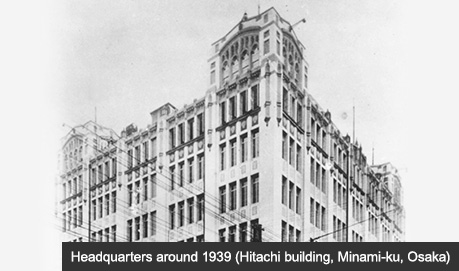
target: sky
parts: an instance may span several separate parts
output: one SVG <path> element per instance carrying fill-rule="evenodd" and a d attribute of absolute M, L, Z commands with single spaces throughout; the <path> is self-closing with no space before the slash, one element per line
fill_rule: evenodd
<path fill-rule="evenodd" d="M 198 1 L 176 1 L 141 0 L 133 1 L 45 0 L 38 3 L 30 0 L 26 8 L 20 3 L 1 4 L 0 29 L 6 39 L 2 42 L 1 119 L 6 132 L 2 132 L 1 142 L 4 146 L 6 191 L 21 191 L 27 200 L 5 210 L 7 216 L 23 219 L 18 208 L 25 210 L 36 202 L 37 212 L 28 213 L 26 222 L 2 226 L 2 232 L 30 231 L 30 221 L 44 221 L 35 228 L 38 233 L 25 236 L 36 243 L 28 249 L 56 242 L 53 217 L 54 203 L 53 185 L 56 172 L 56 160 L 60 138 L 69 131 L 63 124 L 74 126 L 96 118 L 98 122 L 119 132 L 132 122 L 144 129 L 150 122 L 149 113 L 168 101 L 178 108 L 204 95 L 209 80 L 207 59 L 210 55 L 211 43 L 219 39 L 238 23 L 246 11 L 250 17 L 257 14 L 259 4 L 262 11 L 274 6 L 282 17 L 293 24 L 306 17 L 306 23 L 295 26 L 295 32 L 306 48 L 306 55 L 310 66 L 309 91 L 324 109 L 330 110 L 334 122 L 343 133 L 352 133 L 352 106 L 356 111 L 356 136 L 370 162 L 374 146 L 375 164 L 389 161 L 399 168 L 404 188 L 404 201 L 406 209 L 406 241 L 459 241 L 458 223 L 459 181 L 454 170 L 458 166 L 457 119 L 459 115 L 457 71 L 459 41 L 454 38 L 459 22 L 454 1 L 363 0 L 233 1 L 204 0 Z M 60 253 L 60 247 L 46 245 L 38 257 L 50 271 Z M 12 235 L 6 241 L 13 250 L 21 251 L 25 249 Z M 3 207 L 17 202 L 14 192 L 1 199 Z M 22 262 L 20 258 L 11 257 L 10 261 Z"/>

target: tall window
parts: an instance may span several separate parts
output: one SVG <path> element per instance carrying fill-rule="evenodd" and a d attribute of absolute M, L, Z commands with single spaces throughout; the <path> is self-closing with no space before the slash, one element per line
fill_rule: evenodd
<path fill-rule="evenodd" d="M 237 157 L 236 148 L 236 140 L 234 140 L 230 142 L 230 167 L 235 166 L 236 162 L 236 155 Z"/>
<path fill-rule="evenodd" d="M 140 181 L 137 181 L 135 184 L 135 204 L 140 204 Z"/>
<path fill-rule="evenodd" d="M 151 197 L 154 198 L 156 197 L 157 193 L 157 185 L 156 174 L 152 174 L 150 177 L 151 184 L 150 188 L 151 186 Z"/>
<path fill-rule="evenodd" d="M 194 118 L 190 118 L 188 121 L 188 136 L 189 140 L 192 140 L 194 137 Z"/>
<path fill-rule="evenodd" d="M 198 180 L 203 179 L 204 175 L 204 155 L 199 155 L 198 158 Z"/>
<path fill-rule="evenodd" d="M 156 226 L 157 222 L 156 211 L 154 211 L 150 213 L 150 220 L 151 226 L 150 224 L 151 235 L 156 235 Z"/>
<path fill-rule="evenodd" d="M 128 220 L 127 223 L 127 238 L 129 242 L 132 242 L 132 220 Z"/>
<path fill-rule="evenodd" d="M 185 143 L 185 136 L 184 123 L 182 123 L 178 125 L 178 144 L 180 145 L 184 143 Z"/>
<path fill-rule="evenodd" d="M 234 96 L 229 99 L 230 120 L 235 119 L 237 116 L 236 98 L 236 97 L 237 96 Z"/>
<path fill-rule="evenodd" d="M 202 194 L 197 196 L 197 221 L 201 221 L 203 219 L 204 213 L 204 195 Z"/>
<path fill-rule="evenodd" d="M 115 157 L 116 158 L 112 158 L 112 176 L 115 177 L 116 177 L 117 173 L 117 158 Z"/>
<path fill-rule="evenodd" d="M 143 151 L 144 161 L 148 161 L 149 159 L 149 141 L 145 141 L 143 144 Z"/>
<path fill-rule="evenodd" d="M 192 183 L 194 180 L 194 159 L 192 158 L 188 160 L 188 176 L 189 174 L 188 178 L 189 183 Z"/>
<path fill-rule="evenodd" d="M 300 188 L 296 188 L 296 201 L 295 199 L 296 213 L 299 214 L 300 214 L 301 210 L 301 190 Z"/>
<path fill-rule="evenodd" d="M 255 85 L 251 87 L 251 108 L 252 110 L 255 109 L 259 107 L 259 96 L 258 85 Z"/>
<path fill-rule="evenodd" d="M 221 102 L 220 105 L 220 115 L 221 125 L 224 125 L 226 122 L 226 102 Z"/>
<path fill-rule="evenodd" d="M 174 204 L 169 206 L 169 221 L 170 229 L 174 229 L 175 225 L 175 206 Z"/>
<path fill-rule="evenodd" d="M 282 180 L 281 201 L 282 204 L 287 205 L 287 188 L 288 190 L 287 185 L 288 185 L 287 182 L 287 178 L 283 176 L 282 175 Z"/>
<path fill-rule="evenodd" d="M 151 158 L 153 158 L 157 156 L 157 148 L 156 144 L 157 140 L 156 138 L 157 137 L 151 139 Z"/>
<path fill-rule="evenodd" d="M 239 241 L 242 242 L 247 242 L 247 222 L 243 223 L 241 223 L 239 227 Z"/>
<path fill-rule="evenodd" d="M 115 199 L 117 198 L 116 191 L 114 191 L 112 192 L 111 201 L 112 201 L 111 205 L 112 209 L 112 213 L 115 213 L 116 211 L 117 200 Z"/>
<path fill-rule="evenodd" d="M 269 39 L 268 39 L 264 41 L 264 54 L 270 53 L 269 52 L 270 48 Z"/>
<path fill-rule="evenodd" d="M 204 120 L 203 113 L 201 113 L 197 115 L 197 122 L 198 136 L 202 135 L 203 133 L 204 135 Z"/>
<path fill-rule="evenodd" d="M 243 162 L 247 161 L 247 136 L 246 134 L 242 136 L 241 135 L 241 139 L 240 143 L 241 145 L 241 151 L 240 149 L 241 155 L 241 163 L 245 163 Z"/>
<path fill-rule="evenodd" d="M 179 186 L 181 187 L 183 186 L 184 174 L 184 162 L 182 162 L 178 164 L 178 168 L 179 180 Z"/>
<path fill-rule="evenodd" d="M 171 191 L 174 190 L 175 186 L 175 167 L 173 166 L 171 167 L 170 168 L 170 189 Z"/>
<path fill-rule="evenodd" d="M 136 146 L 135 149 L 135 165 L 138 165 L 139 164 L 141 160 L 140 159 L 140 146 Z"/>
<path fill-rule="evenodd" d="M 288 140 L 287 133 L 283 131 L 282 134 L 282 158 L 286 160 L 287 160 L 288 152 L 288 146 L 287 148 Z"/>
<path fill-rule="evenodd" d="M 105 180 L 109 179 L 110 175 L 110 170 L 109 161 L 106 161 L 105 164 L 105 178 L 104 178 Z M 75 185 L 74 189 L 75 187 L 75 192 L 77 188 Z"/>
<path fill-rule="evenodd" d="M 235 210 L 237 205 L 237 197 L 236 182 L 234 182 L 229 184 L 230 194 L 230 210 Z"/>
<path fill-rule="evenodd" d="M 180 227 L 184 225 L 184 201 L 182 201 L 178 203 L 178 227 Z"/>
<path fill-rule="evenodd" d="M 302 161 L 301 152 L 301 146 L 299 145 L 297 145 L 296 150 L 296 170 L 301 172 L 301 165 Z"/>
<path fill-rule="evenodd" d="M 175 128 L 171 128 L 169 131 L 169 144 L 171 149 L 176 147 L 176 143 L 175 139 L 176 141 L 175 132 Z"/>
<path fill-rule="evenodd" d="M 247 108 L 247 91 L 243 91 L 243 93 L 242 91 L 240 95 L 240 99 L 241 115 L 242 115 L 246 113 L 248 109 Z"/>
<path fill-rule="evenodd" d="M 105 215 L 109 215 L 110 213 L 110 194 L 106 194 L 105 197 Z"/>
<path fill-rule="evenodd" d="M 243 207 L 247 206 L 248 190 L 247 183 L 247 179 L 245 178 L 241 180 L 240 181 L 240 185 L 241 203 L 241 207 Z"/>
<path fill-rule="evenodd" d="M 260 202 L 259 201 L 259 179 L 258 175 L 253 175 L 251 178 L 251 182 L 252 182 L 251 186 L 252 200 L 252 204 Z"/>
<path fill-rule="evenodd" d="M 294 198 L 295 188 L 293 183 L 291 181 L 289 184 L 289 208 L 293 210 L 294 208 Z"/>
<path fill-rule="evenodd" d="M 142 236 L 143 238 L 147 238 L 148 236 L 148 214 L 144 214 L 142 217 Z"/>
<path fill-rule="evenodd" d="M 143 179 L 143 199 L 144 201 L 148 200 L 148 177 L 147 177 Z"/>
<path fill-rule="evenodd" d="M 226 186 L 221 186 L 219 189 L 220 207 L 220 213 L 225 213 L 226 211 Z"/>
<path fill-rule="evenodd" d="M 294 165 L 295 149 L 295 143 L 293 138 L 290 138 L 289 151 L 289 163 L 290 165 Z"/>
<path fill-rule="evenodd" d="M 224 170 L 225 169 L 226 159 L 225 160 L 226 152 L 226 144 L 222 144 L 221 146 L 220 144 L 220 170 Z"/>
<path fill-rule="evenodd" d="M 227 241 L 231 242 L 235 242 L 236 226 L 233 226 L 229 228 L 229 240 Z"/>
<path fill-rule="evenodd" d="M 135 226 L 134 230 L 135 234 L 135 240 L 139 240 L 140 238 L 140 217 L 136 217 L 135 219 L 135 223 L 134 227 Z"/>
<path fill-rule="evenodd" d="M 301 127 L 303 127 L 303 108 L 301 104 L 299 102 L 297 105 L 297 116 L 296 121 L 297 119 L 297 124 Z"/>
<path fill-rule="evenodd" d="M 190 224 L 194 222 L 194 198 L 190 198 L 187 200 L 188 208 L 188 223 Z"/>
<path fill-rule="evenodd" d="M 284 88 L 283 91 L 283 111 L 287 113 L 288 111 L 288 101 L 289 99 L 288 90 Z"/>
<path fill-rule="evenodd" d="M 259 156 L 259 133 L 258 129 L 251 131 L 252 154 L 252 158 L 255 158 Z"/>

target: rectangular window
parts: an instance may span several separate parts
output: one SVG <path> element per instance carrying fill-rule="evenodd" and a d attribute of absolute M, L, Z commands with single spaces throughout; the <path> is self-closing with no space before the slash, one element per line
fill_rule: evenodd
<path fill-rule="evenodd" d="M 268 39 L 264 41 L 264 54 L 268 54 L 270 50 L 270 48 L 269 39 Z"/>
<path fill-rule="evenodd" d="M 103 198 L 101 197 L 99 197 L 98 202 L 98 215 L 99 213 L 98 217 L 101 218 L 102 218 L 103 214 Z"/>
<path fill-rule="evenodd" d="M 296 201 L 295 199 L 296 213 L 299 214 L 300 214 L 301 210 L 301 190 L 300 188 L 296 188 Z"/>
<path fill-rule="evenodd" d="M 127 223 L 127 236 L 128 242 L 132 242 L 133 241 L 132 238 L 132 220 L 128 220 Z"/>
<path fill-rule="evenodd" d="M 227 124 L 226 123 L 226 102 L 221 102 L 220 105 L 220 115 L 221 125 Z"/>
<path fill-rule="evenodd" d="M 259 133 L 258 129 L 251 131 L 252 143 L 251 141 L 252 149 L 252 158 L 256 158 L 259 157 Z"/>
<path fill-rule="evenodd" d="M 321 215 L 321 207 L 319 203 L 317 202 L 316 201 L 315 212 L 315 226 L 320 229 Z"/>
<path fill-rule="evenodd" d="M 140 239 L 140 217 L 136 217 L 135 220 L 134 230 L 135 234 L 135 239 L 136 241 Z"/>
<path fill-rule="evenodd" d="M 285 160 L 287 160 L 288 154 L 288 140 L 287 133 L 283 131 L 282 134 L 282 158 Z"/>
<path fill-rule="evenodd" d="M 148 177 L 145 177 L 143 180 L 143 199 L 144 201 L 148 200 Z"/>
<path fill-rule="evenodd" d="M 297 123 L 302 129 L 303 127 L 303 109 L 301 104 L 299 102 L 297 105 L 297 116 L 296 121 L 297 119 Z"/>
<path fill-rule="evenodd" d="M 241 142 L 240 140 L 241 148 L 240 150 L 241 154 L 241 163 L 243 163 L 247 161 L 247 136 L 246 134 L 241 136 Z"/>
<path fill-rule="evenodd" d="M 246 223 L 241 223 L 239 226 L 239 242 L 247 242 L 247 223 L 245 222 Z"/>
<path fill-rule="evenodd" d="M 240 181 L 240 185 L 241 203 L 241 207 L 243 207 L 247 206 L 248 191 L 247 184 L 247 179 L 245 178 L 241 180 Z"/>
<path fill-rule="evenodd" d="M 201 221 L 203 219 L 204 213 L 204 195 L 202 194 L 197 196 L 197 221 Z"/>
<path fill-rule="evenodd" d="M 190 224 L 194 222 L 194 198 L 190 198 L 187 200 L 188 208 L 188 223 Z"/>
<path fill-rule="evenodd" d="M 276 52 L 279 56 L 280 54 L 280 43 L 278 40 L 276 43 Z"/>
<path fill-rule="evenodd" d="M 321 218 L 321 230 L 324 231 L 325 231 L 326 225 L 326 220 L 325 207 L 321 207 L 322 211 Z"/>
<path fill-rule="evenodd" d="M 139 165 L 141 161 L 140 158 L 140 146 L 136 146 L 135 149 L 135 162 L 134 160 L 135 165 Z"/>
<path fill-rule="evenodd" d="M 251 178 L 252 185 L 251 186 L 252 200 L 252 204 L 260 202 L 259 201 L 259 179 L 258 175 L 253 175 Z"/>
<path fill-rule="evenodd" d="M 184 174 L 184 162 L 182 162 L 178 164 L 178 169 L 179 179 L 178 183 L 181 188 L 183 186 Z"/>
<path fill-rule="evenodd" d="M 192 140 L 194 137 L 194 118 L 190 118 L 188 121 L 188 136 L 189 140 Z"/>
<path fill-rule="evenodd" d="M 294 183 L 290 182 L 289 185 L 289 208 L 293 210 L 294 210 L 294 200 L 295 188 Z"/>
<path fill-rule="evenodd" d="M 185 136 L 184 123 L 182 123 L 178 125 L 178 144 L 180 145 L 185 143 Z"/>
<path fill-rule="evenodd" d="M 169 143 L 170 149 L 172 149 L 176 147 L 176 143 L 175 128 L 171 128 L 169 131 Z"/>
<path fill-rule="evenodd" d="M 283 105 L 283 110 L 286 114 L 288 111 L 288 104 L 289 98 L 288 91 L 285 87 L 283 90 L 283 102 L 282 107 Z"/>
<path fill-rule="evenodd" d="M 296 170 L 300 172 L 301 172 L 302 160 L 301 146 L 299 145 L 297 145 L 296 154 Z"/>
<path fill-rule="evenodd" d="M 178 227 L 182 227 L 184 224 L 184 201 L 182 201 L 178 203 Z"/>
<path fill-rule="evenodd" d="M 282 221 L 281 224 L 281 242 L 286 242 L 287 240 L 287 223 L 284 221 Z"/>
<path fill-rule="evenodd" d="M 151 158 L 153 158 L 157 156 L 157 150 L 156 141 L 157 141 L 156 137 L 154 138 L 152 138 L 151 141 Z"/>
<path fill-rule="evenodd" d="M 199 180 L 203 179 L 204 175 L 204 155 L 199 155 L 198 158 L 198 180 Z"/>
<path fill-rule="evenodd" d="M 229 242 L 235 242 L 236 226 L 233 226 L 229 228 Z"/>
<path fill-rule="evenodd" d="M 98 166 L 98 174 L 99 172 L 98 176 L 99 174 L 98 179 L 98 183 L 102 183 L 103 181 L 103 173 L 102 164 Z M 71 186 L 69 186 L 70 191 L 71 190 Z"/>
<path fill-rule="evenodd" d="M 169 206 L 169 223 L 170 229 L 174 229 L 175 225 L 175 206 L 174 204 Z"/>
<path fill-rule="evenodd" d="M 78 226 L 82 226 L 83 224 L 83 210 L 82 206 L 79 206 L 78 209 Z"/>
<path fill-rule="evenodd" d="M 292 96 L 291 95 L 290 110 L 290 115 L 293 119 L 295 116 L 295 108 L 296 102 L 294 97 Z"/>
<path fill-rule="evenodd" d="M 142 217 L 142 236 L 143 238 L 147 238 L 148 236 L 148 214 L 144 214 Z"/>
<path fill-rule="evenodd" d="M 198 132 L 198 136 L 203 135 L 204 133 L 204 120 L 203 113 L 201 113 L 197 115 L 197 120 Z"/>
<path fill-rule="evenodd" d="M 82 192 L 83 188 L 83 182 L 82 175 L 79 175 L 78 180 L 78 192 Z"/>
<path fill-rule="evenodd" d="M 96 220 L 97 216 L 97 202 L 96 200 L 92 200 L 92 220 Z"/>
<path fill-rule="evenodd" d="M 220 207 L 220 213 L 225 213 L 226 211 L 226 186 L 223 186 L 219 188 Z"/>
<path fill-rule="evenodd" d="M 144 161 L 148 161 L 149 159 L 149 141 L 145 141 L 143 144 L 143 155 Z"/>
<path fill-rule="evenodd" d="M 150 177 L 151 183 L 151 197 L 154 198 L 156 197 L 157 193 L 157 185 L 156 174 L 152 174 Z"/>
<path fill-rule="evenodd" d="M 237 205 L 237 197 L 236 182 L 234 182 L 229 184 L 230 194 L 230 210 L 235 210 Z"/>
<path fill-rule="evenodd" d="M 189 174 L 188 179 L 189 183 L 192 183 L 194 180 L 194 159 L 192 158 L 188 160 L 188 176 Z"/>
<path fill-rule="evenodd" d="M 322 183 L 321 188 L 323 193 L 326 193 L 326 172 L 324 168 L 322 168 L 321 173 L 322 173 L 321 175 Z"/>
<path fill-rule="evenodd" d="M 245 114 L 248 110 L 247 105 L 247 91 L 242 91 L 240 95 L 240 99 L 241 115 Z"/>
<path fill-rule="evenodd" d="M 315 215 L 314 208 L 315 206 L 315 202 L 313 198 L 310 198 L 310 222 L 313 226 L 315 223 L 315 218 L 314 220 Z"/>
<path fill-rule="evenodd" d="M 220 229 L 219 232 L 219 242 L 226 242 L 226 229 Z"/>
<path fill-rule="evenodd" d="M 226 144 L 222 144 L 221 146 L 220 144 L 220 170 L 225 170 L 225 166 L 226 162 L 225 160 L 226 152 L 225 154 L 226 150 Z"/>
<path fill-rule="evenodd" d="M 258 85 L 255 85 L 251 87 L 251 108 L 252 110 L 255 109 L 259 107 L 259 96 Z"/>
<path fill-rule="evenodd" d="M 289 149 L 289 163 L 290 165 L 294 165 L 295 149 L 295 142 L 293 138 L 290 138 Z"/>
<path fill-rule="evenodd" d="M 282 177 L 282 181 L 281 198 L 281 203 L 285 205 L 287 205 L 287 178 L 283 176 Z"/>
<path fill-rule="evenodd" d="M 236 141 L 235 139 L 230 142 L 230 167 L 232 167 L 236 165 Z"/>
<path fill-rule="evenodd" d="M 289 228 L 289 242 L 294 242 L 294 227 L 290 225 Z"/>
<path fill-rule="evenodd" d="M 216 79 L 215 76 L 216 75 L 215 70 L 212 70 L 210 76 L 210 83 L 211 85 L 214 84 Z"/>
<path fill-rule="evenodd" d="M 105 197 L 105 215 L 109 215 L 110 213 L 110 194 L 106 194 Z"/>
<path fill-rule="evenodd" d="M 117 226 L 115 225 L 114 224 L 111 228 L 112 242 L 116 242 L 116 234 Z"/>
<path fill-rule="evenodd" d="M 111 194 L 111 198 L 112 204 L 111 202 L 112 211 L 111 209 L 112 213 L 113 213 L 117 212 L 116 211 L 117 200 L 116 199 L 117 195 L 116 197 L 116 191 L 113 191 Z"/>
<path fill-rule="evenodd" d="M 117 175 L 117 158 L 115 157 L 116 158 L 112 158 L 112 177 L 116 177 Z"/>
<path fill-rule="evenodd" d="M 234 96 L 229 99 L 229 106 L 230 120 L 232 120 L 236 118 L 237 116 L 237 111 L 236 100 L 236 96 Z"/>
<path fill-rule="evenodd" d="M 156 235 L 156 228 L 157 222 L 156 211 L 154 211 L 150 213 L 150 220 L 151 226 L 150 224 L 151 235 Z"/>
<path fill-rule="evenodd" d="M 137 181 L 135 184 L 135 189 L 134 193 L 135 197 L 135 204 L 140 204 L 140 181 Z"/>
<path fill-rule="evenodd" d="M 174 190 L 175 186 L 175 167 L 173 166 L 171 167 L 170 168 L 170 189 L 171 191 Z"/>

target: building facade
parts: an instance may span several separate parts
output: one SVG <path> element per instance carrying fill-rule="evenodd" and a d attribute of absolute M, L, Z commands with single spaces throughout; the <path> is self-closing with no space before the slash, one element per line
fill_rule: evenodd
<path fill-rule="evenodd" d="M 392 165 L 372 166 L 368 163 L 361 147 L 347 135 L 343 135 L 332 121 L 330 112 L 324 111 L 311 95 L 308 88 L 308 65 L 305 48 L 297 38 L 291 24 L 283 19 L 274 8 L 252 17 L 245 15 L 231 31 L 212 45 L 212 53 L 209 59 L 209 86 L 204 96 L 179 109 L 168 103 L 151 112 L 151 124 L 141 130 L 131 123 L 120 135 L 91 121 L 71 131 L 64 139 L 60 161 L 60 175 L 57 182 L 59 194 L 56 215 L 62 220 L 63 241 L 205 241 L 210 242 L 287 241 L 291 242 L 314 241 L 404 241 L 404 215 L 400 177 Z"/>

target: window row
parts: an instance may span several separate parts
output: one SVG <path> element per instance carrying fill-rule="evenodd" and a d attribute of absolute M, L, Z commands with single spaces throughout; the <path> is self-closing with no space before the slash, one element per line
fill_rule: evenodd
<path fill-rule="evenodd" d="M 347 232 L 345 223 L 335 216 L 333 216 L 333 239 L 339 242 L 345 242 L 346 240 L 346 232 Z"/>
<path fill-rule="evenodd" d="M 91 242 L 117 242 L 117 234 L 116 236 L 117 227 L 118 226 L 114 225 L 113 226 L 102 229 L 96 232 L 95 231 L 91 233 Z"/>
<path fill-rule="evenodd" d="M 311 118 L 311 139 L 315 142 L 316 142 L 319 147 L 326 152 L 327 152 L 327 133 L 325 129 L 313 118 Z"/>
<path fill-rule="evenodd" d="M 229 167 L 237 166 L 236 165 L 238 162 L 243 163 L 247 161 L 249 156 L 253 159 L 259 157 L 259 133 L 258 128 L 250 132 L 250 141 L 248 137 L 248 132 L 240 136 L 238 142 L 237 138 L 230 140 L 228 146 L 229 150 L 227 155 L 227 143 L 220 144 L 219 149 L 220 170 L 225 170 L 227 166 L 227 159 L 229 159 Z M 250 155 L 248 154 L 250 149 Z"/>
<path fill-rule="evenodd" d="M 133 148 L 128 149 L 127 156 L 128 165 L 128 169 L 138 165 L 151 159 L 157 156 L 157 141 L 156 137 L 155 137 L 148 140 L 147 140 L 138 145 Z"/>
<path fill-rule="evenodd" d="M 297 171 L 301 172 L 302 166 L 302 147 L 298 144 L 296 143 L 294 138 L 288 136 L 287 132 L 283 131 L 282 134 L 282 158 L 287 161 L 289 162 L 289 164 L 295 167 Z"/>
<path fill-rule="evenodd" d="M 258 85 L 254 85 L 248 90 L 245 90 L 239 93 L 239 95 L 235 95 L 231 97 L 227 100 L 220 102 L 219 109 L 220 120 L 220 124 L 223 125 L 232 120 L 237 118 L 237 117 L 245 115 L 249 110 L 253 110 L 259 107 L 259 92 Z M 250 91 L 250 102 L 248 99 L 249 92 Z"/>
<path fill-rule="evenodd" d="M 117 158 L 115 157 L 110 160 L 107 160 L 103 163 L 98 164 L 100 165 L 91 165 L 90 168 L 90 176 L 89 174 L 90 182 L 91 186 L 93 186 L 103 182 L 113 177 L 116 177 L 117 171 Z"/>
<path fill-rule="evenodd" d="M 91 201 L 92 207 L 91 211 L 92 215 L 92 220 L 95 220 L 104 216 L 107 216 L 112 213 L 115 213 L 117 208 L 117 196 L 116 191 L 113 191 L 97 198 Z"/>
<path fill-rule="evenodd" d="M 62 213 L 63 229 L 64 232 L 73 228 L 81 227 L 83 224 L 83 206 L 79 206 L 72 209 Z"/>
<path fill-rule="evenodd" d="M 199 235 L 199 236 L 187 238 L 188 239 L 177 241 L 178 242 L 204 242 L 204 235 Z"/>
<path fill-rule="evenodd" d="M 254 43 L 250 51 L 249 50 L 245 50 L 241 53 L 239 58 L 236 54 L 230 59 L 226 59 L 222 57 L 222 75 L 223 83 L 229 79 L 234 79 L 239 72 L 244 73 L 249 69 L 249 63 L 251 63 L 251 67 L 257 67 L 259 60 L 259 54 L 258 43 Z"/>
<path fill-rule="evenodd" d="M 302 195 L 301 192 L 301 188 L 297 187 L 292 181 L 288 181 L 286 177 L 282 175 L 281 203 L 285 205 L 290 209 L 293 210 L 298 214 L 302 213 L 301 212 L 301 199 Z"/>
<path fill-rule="evenodd" d="M 248 182 L 248 178 L 244 178 L 238 181 L 240 182 L 235 181 L 227 185 L 219 186 L 219 207 L 220 213 L 224 213 L 228 210 L 235 210 L 238 206 L 241 208 L 247 206 L 250 201 L 251 205 L 259 202 L 259 179 L 258 174 L 250 176 L 250 185 Z M 239 192 L 239 198 L 238 195 L 238 190 Z"/>
<path fill-rule="evenodd" d="M 342 169 L 346 172 L 347 172 L 347 163 L 348 163 L 347 159 L 347 155 L 345 151 L 341 150 L 340 146 L 339 148 L 335 142 L 333 145 L 333 154 L 335 161 L 336 164 Z"/>
<path fill-rule="evenodd" d="M 195 197 L 197 198 L 192 197 L 186 200 L 178 202 L 177 204 L 173 204 L 169 206 L 169 228 L 173 229 L 181 227 L 187 224 L 191 224 L 203 220 L 204 212 L 204 195 L 202 194 Z"/>
<path fill-rule="evenodd" d="M 135 183 L 131 183 L 127 185 L 127 194 L 128 206 L 137 205 L 141 202 L 146 201 L 151 198 L 155 198 L 157 194 L 157 181 L 156 174 L 152 174 L 149 178 L 145 177 L 141 180 L 136 181 Z"/>
<path fill-rule="evenodd" d="M 369 215 L 368 230 L 370 233 L 376 236 L 377 236 L 379 231 L 378 230 L 379 225 L 377 216 L 374 213 L 370 212 L 367 214 Z"/>
<path fill-rule="evenodd" d="M 312 198 L 310 198 L 310 223 L 320 230 L 325 231 L 326 229 L 326 222 L 327 218 L 326 213 L 326 208 Z"/>
<path fill-rule="evenodd" d="M 297 102 L 297 100 L 293 95 L 289 94 L 289 91 L 285 88 L 283 88 L 282 105 L 283 110 L 285 114 L 289 115 L 291 119 L 293 119 L 299 126 L 303 128 L 304 127 L 303 120 L 303 107 L 301 103 Z"/>
<path fill-rule="evenodd" d="M 205 168 L 204 154 L 200 154 L 200 155 L 186 159 L 186 161 L 182 161 L 177 164 L 177 166 L 171 166 L 169 169 L 170 179 L 169 177 L 170 183 L 170 190 L 174 190 L 177 186 L 182 187 L 186 183 L 192 183 L 196 180 L 200 180 L 204 178 Z"/>
<path fill-rule="evenodd" d="M 194 139 L 195 138 L 200 136 L 204 134 L 204 113 L 199 113 L 196 117 L 192 117 L 185 121 L 179 124 L 175 127 L 169 129 L 169 149 L 172 149 Z"/>
<path fill-rule="evenodd" d="M 257 241 L 261 242 L 261 231 L 257 231 L 257 227 L 259 227 L 258 219 L 254 219 L 249 222 L 245 222 L 225 228 L 219 230 L 219 242 L 250 242 Z"/>
<path fill-rule="evenodd" d="M 149 212 L 151 213 L 146 213 L 141 216 L 136 217 L 127 221 L 127 242 L 137 241 L 141 238 L 147 238 L 150 236 L 155 236 L 157 232 L 157 226 L 158 222 L 157 219 L 156 211 Z"/>
<path fill-rule="evenodd" d="M 352 242 L 363 242 L 363 237 L 359 234 L 353 230 L 352 231 Z"/>
<path fill-rule="evenodd" d="M 301 231 L 297 229 L 292 225 L 290 225 L 284 221 L 282 219 L 281 226 L 281 242 L 300 242 L 301 240 Z"/>
<path fill-rule="evenodd" d="M 78 178 L 76 177 L 67 181 L 63 181 L 63 198 L 66 198 L 74 195 L 78 193 L 82 192 L 83 188 L 83 182 L 82 175 L 79 175 Z"/>
<path fill-rule="evenodd" d="M 310 160 L 310 182 L 316 186 L 321 191 L 326 194 L 327 192 L 327 173 L 324 167 L 322 167 L 320 163 L 316 162 L 316 160 L 315 159 L 311 157 Z"/>

